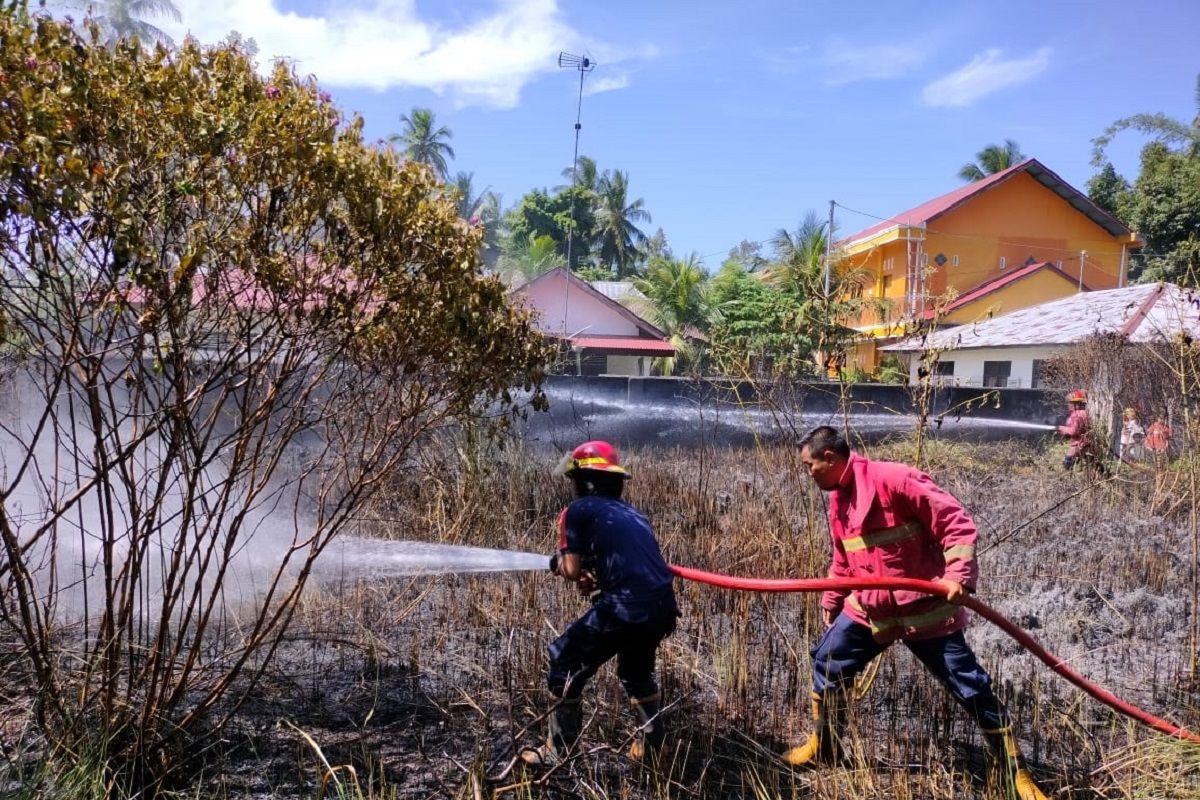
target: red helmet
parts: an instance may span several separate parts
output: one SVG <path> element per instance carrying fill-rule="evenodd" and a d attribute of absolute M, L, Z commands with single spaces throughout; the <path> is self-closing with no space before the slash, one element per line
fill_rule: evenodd
<path fill-rule="evenodd" d="M 1069 403 L 1087 403 L 1087 393 L 1083 390 L 1076 390 L 1066 396 Z"/>
<path fill-rule="evenodd" d="M 628 476 L 628 472 L 620 464 L 616 449 L 609 442 L 598 440 L 583 443 L 578 446 L 560 462 L 557 472 L 568 476 L 578 470 L 589 470 L 603 472 L 616 473 Z"/>

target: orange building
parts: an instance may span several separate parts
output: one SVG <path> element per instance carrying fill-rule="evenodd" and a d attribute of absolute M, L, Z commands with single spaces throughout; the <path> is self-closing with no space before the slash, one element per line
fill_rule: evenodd
<path fill-rule="evenodd" d="M 876 348 L 909 333 L 939 312 L 939 325 L 962 324 L 1046 302 L 1079 291 L 1117 288 L 1125 285 L 1129 250 L 1142 244 L 1130 229 L 1033 158 L 963 187 L 865 229 L 839 242 L 840 268 L 866 271 L 864 295 L 881 301 L 852 325 L 863 335 L 851 358 L 858 367 L 872 372 L 878 363 Z"/>

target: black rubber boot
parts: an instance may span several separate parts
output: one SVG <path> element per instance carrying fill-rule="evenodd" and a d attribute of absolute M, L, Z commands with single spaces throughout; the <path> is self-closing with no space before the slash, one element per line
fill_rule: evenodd
<path fill-rule="evenodd" d="M 632 759 L 645 762 L 656 759 L 662 748 L 665 741 L 665 729 L 661 714 L 660 695 L 656 693 L 647 697 L 630 699 L 639 724 L 639 732 L 630 747 L 629 754 Z"/>
<path fill-rule="evenodd" d="M 575 745 L 580 737 L 582 726 L 582 708 L 580 698 L 559 700 L 548 716 L 548 735 L 545 743 L 535 748 L 527 748 L 521 752 L 521 757 L 528 765 L 545 767 L 557 765 Z"/>

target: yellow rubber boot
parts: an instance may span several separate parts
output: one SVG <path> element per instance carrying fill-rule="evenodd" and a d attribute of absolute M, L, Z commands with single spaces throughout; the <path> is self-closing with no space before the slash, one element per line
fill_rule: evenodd
<path fill-rule="evenodd" d="M 840 758 L 840 748 L 838 742 L 841 715 L 840 703 L 832 694 L 822 695 L 814 692 L 812 696 L 812 718 L 814 722 L 814 730 L 805 743 L 792 748 L 783 754 L 784 760 L 793 767 L 809 768 L 824 764 L 836 763 Z"/>
<path fill-rule="evenodd" d="M 1018 800 L 1048 800 L 1047 796 L 1041 791 L 1024 765 L 1015 737 L 1009 727 L 993 730 L 983 729 L 983 735 L 989 746 L 993 757 L 999 764 L 1005 785 L 1011 792 L 1011 796 Z"/>

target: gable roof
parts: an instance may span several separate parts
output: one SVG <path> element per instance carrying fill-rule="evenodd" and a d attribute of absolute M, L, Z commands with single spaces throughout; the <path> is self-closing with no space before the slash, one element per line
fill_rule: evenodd
<path fill-rule="evenodd" d="M 942 314 L 948 314 L 956 310 L 1045 270 L 1056 274 L 1074 284 L 1078 283 L 1077 278 L 1069 275 L 1055 265 L 1048 262 L 1035 262 L 1008 273 L 989 280 L 960 295 L 942 310 Z M 921 316 L 928 321 L 935 317 L 934 309 L 926 309 Z M 1083 291 L 1092 291 L 1088 285 L 1082 284 Z"/>
<path fill-rule="evenodd" d="M 637 327 L 640 335 L 664 340 L 668 338 L 664 332 L 638 315 L 630 309 L 597 289 L 563 266 L 552 269 L 512 290 L 514 295 L 527 293 L 532 287 L 544 282 L 549 282 L 559 276 L 565 277 L 569 287 L 576 288 L 593 297 Z"/>
<path fill-rule="evenodd" d="M 1200 339 L 1200 292 L 1168 283 L 1140 285 L 1103 291 L 1085 292 L 1012 312 L 981 322 L 937 331 L 924 337 L 915 337 L 881 348 L 886 351 L 905 351 L 1075 344 L 1090 336 L 1104 334 L 1120 334 L 1135 342 L 1166 342 L 1181 334 Z"/>
<path fill-rule="evenodd" d="M 1124 236 L 1132 233 L 1129 228 L 1099 207 L 1084 194 L 1035 159 L 1029 158 L 1013 166 L 961 187 L 865 228 L 840 242 L 841 247 L 851 245 L 897 227 L 910 225 L 923 226 L 983 193 L 1024 172 L 1048 188 L 1113 236 Z"/>

